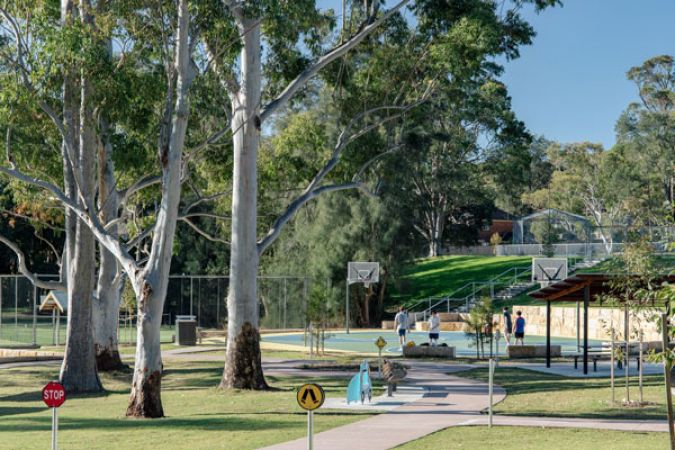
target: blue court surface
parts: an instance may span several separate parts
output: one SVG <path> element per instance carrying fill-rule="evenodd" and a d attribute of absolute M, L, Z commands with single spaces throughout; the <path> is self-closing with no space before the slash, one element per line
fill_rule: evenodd
<path fill-rule="evenodd" d="M 382 353 L 400 354 L 398 336 L 392 330 L 384 330 L 380 332 L 367 332 L 353 331 L 349 334 L 342 332 L 326 332 L 325 350 L 341 350 L 357 352 L 376 353 L 377 349 L 375 342 L 380 335 L 386 340 L 387 344 Z M 475 338 L 470 338 L 465 332 L 441 332 L 439 343 L 445 343 L 456 348 L 456 354 L 464 356 L 476 356 Z M 292 333 L 291 334 L 269 335 L 263 335 L 262 340 L 266 342 L 283 344 L 304 347 L 304 333 Z M 576 352 L 576 338 L 551 337 L 551 345 L 561 345 L 562 352 Z M 428 332 L 409 332 L 407 335 L 408 341 L 413 340 L 417 345 L 428 341 Z M 545 344 L 546 340 L 545 336 L 525 335 L 525 344 Z M 503 338 L 499 341 L 499 354 L 505 355 L 505 342 Z M 596 340 L 589 340 L 589 346 L 600 345 L 602 341 Z M 489 353 L 489 344 L 485 345 L 485 354 Z"/>

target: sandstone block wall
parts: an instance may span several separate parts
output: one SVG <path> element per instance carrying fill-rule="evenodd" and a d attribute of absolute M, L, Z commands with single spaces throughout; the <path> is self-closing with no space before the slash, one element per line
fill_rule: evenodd
<path fill-rule="evenodd" d="M 623 309 L 614 308 L 589 307 L 589 339 L 607 340 L 611 339 L 610 329 L 612 322 L 618 339 L 623 339 L 624 321 L 624 313 Z M 575 305 L 569 307 L 552 307 L 551 314 L 551 336 L 577 338 L 577 318 Z M 546 335 L 546 306 L 514 306 L 512 310 L 515 319 L 515 311 L 521 310 L 526 321 L 526 335 Z M 637 313 L 629 311 L 630 340 L 637 340 L 637 330 L 642 328 L 644 341 L 658 341 L 660 336 L 655 323 L 648 320 L 646 312 Z M 580 309 L 580 335 L 583 339 L 583 305 Z"/>

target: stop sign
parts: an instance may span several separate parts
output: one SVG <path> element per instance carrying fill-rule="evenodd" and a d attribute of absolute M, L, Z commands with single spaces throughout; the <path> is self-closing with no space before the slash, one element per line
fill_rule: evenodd
<path fill-rule="evenodd" d="M 52 381 L 46 384 L 42 391 L 42 398 L 45 404 L 49 407 L 58 408 L 65 402 L 66 398 L 66 393 L 64 387 L 60 383 Z"/>

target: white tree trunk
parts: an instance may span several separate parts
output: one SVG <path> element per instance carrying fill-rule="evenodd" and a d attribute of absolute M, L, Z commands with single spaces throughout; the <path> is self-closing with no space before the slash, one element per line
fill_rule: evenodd
<path fill-rule="evenodd" d="M 260 134 L 261 54 L 260 29 L 259 22 L 253 19 L 243 19 L 240 28 L 248 30 L 244 37 L 241 58 L 242 87 L 238 100 L 233 101 L 234 160 L 230 278 L 227 302 L 228 312 L 228 336 L 225 368 L 220 387 L 229 388 L 262 389 L 267 387 L 262 371 L 258 326 L 259 318 L 257 295 L 258 250 L 257 245 L 257 156 Z"/>
<path fill-rule="evenodd" d="M 95 241 L 92 232 L 83 221 L 77 220 L 74 239 L 69 242 L 70 248 L 73 252 L 69 254 L 68 273 L 68 316 L 66 346 L 60 376 L 60 380 L 68 392 L 97 392 L 103 389 L 98 376 L 93 342 L 92 319 L 92 296 L 94 288 L 95 254 Z M 86 77 L 82 76 L 80 83 L 80 95 L 79 140 L 77 160 L 78 178 L 79 182 L 77 200 L 80 207 L 89 208 L 93 203 L 94 192 L 96 139 L 90 102 L 91 86 Z M 67 85 L 63 97 L 70 99 Z M 66 103 L 67 110 L 71 102 Z M 87 20 L 83 14 L 83 21 Z"/>
<path fill-rule="evenodd" d="M 176 58 L 175 65 L 177 72 L 176 98 L 167 148 L 160 148 L 160 160 L 162 164 L 162 199 L 155 227 L 150 256 L 145 267 L 132 281 L 137 298 L 138 308 L 137 339 L 133 382 L 126 416 L 155 418 L 164 416 L 161 400 L 161 388 L 162 366 L 160 342 L 160 330 L 164 303 L 168 286 L 173 240 L 175 232 L 180 200 L 181 182 L 181 160 L 189 114 L 188 93 L 192 78 L 190 71 L 189 24 L 189 14 L 187 0 L 180 0 L 178 8 L 178 26 L 176 36 Z"/>

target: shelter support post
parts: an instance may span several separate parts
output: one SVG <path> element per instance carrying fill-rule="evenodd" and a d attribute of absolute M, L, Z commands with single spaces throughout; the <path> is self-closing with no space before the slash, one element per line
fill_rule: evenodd
<path fill-rule="evenodd" d="M 584 360 L 583 365 L 584 371 L 584 375 L 588 375 L 588 330 L 589 322 L 588 318 L 589 312 L 590 290 L 590 285 L 586 285 L 584 288 L 584 321 L 583 328 L 584 326 L 583 337 L 583 358 Z"/>
<path fill-rule="evenodd" d="M 546 367 L 550 369 L 551 363 L 551 302 L 547 300 L 546 313 Z"/>

